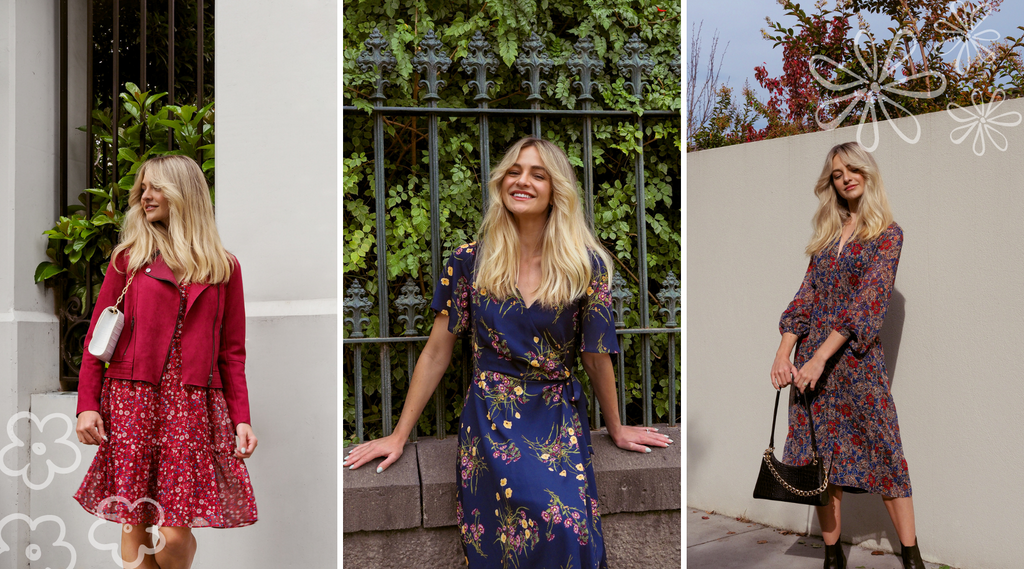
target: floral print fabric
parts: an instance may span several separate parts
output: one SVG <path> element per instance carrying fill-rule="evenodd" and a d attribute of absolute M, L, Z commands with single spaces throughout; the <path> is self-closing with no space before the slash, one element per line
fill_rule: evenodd
<path fill-rule="evenodd" d="M 165 368 L 158 386 L 140 381 L 105 378 L 101 392 L 101 413 L 108 439 L 101 443 L 87 474 L 74 498 L 88 511 L 104 519 L 121 523 L 158 525 L 168 527 L 237 527 L 249 525 L 258 520 L 253 490 L 243 461 L 234 456 L 235 434 L 222 390 L 185 385 L 181 381 L 181 336 L 189 285 L 179 287 L 181 295 L 178 317 Z"/>
<path fill-rule="evenodd" d="M 894 222 L 875 239 L 865 243 L 849 240 L 840 252 L 838 241 L 813 257 L 797 294 L 781 317 L 780 330 L 800 336 L 794 363 L 798 368 L 804 365 L 834 329 L 850 339 L 829 361 L 810 398 L 819 452 L 830 469 L 829 482 L 854 491 L 864 491 L 890 497 L 909 497 L 912 493 L 907 463 L 903 453 L 896 410 L 891 394 L 879 333 L 887 310 L 894 283 L 903 240 L 902 229 Z M 790 389 L 789 430 L 784 451 L 784 463 L 806 465 L 812 456 L 806 409 L 796 402 L 796 389 Z"/>
<path fill-rule="evenodd" d="M 607 271 L 597 255 L 592 255 L 592 282 L 583 298 L 569 305 L 546 310 L 538 302 L 527 308 L 520 295 L 505 299 L 496 299 L 474 285 L 475 242 L 457 248 L 443 269 L 431 307 L 447 316 L 450 332 L 469 335 L 473 343 L 474 365 L 472 380 L 461 415 L 459 436 L 457 521 L 470 568 L 594 569 L 607 567 L 591 453 L 590 431 L 581 386 L 575 375 L 577 352 L 618 353 L 610 300 Z"/>

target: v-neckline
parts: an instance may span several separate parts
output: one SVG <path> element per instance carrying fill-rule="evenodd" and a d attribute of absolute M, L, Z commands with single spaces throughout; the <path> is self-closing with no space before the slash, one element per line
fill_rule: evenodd
<path fill-rule="evenodd" d="M 854 235 L 856 232 L 856 226 L 853 231 L 850 235 L 844 242 L 843 237 L 844 228 L 839 235 L 838 247 L 836 255 L 837 260 L 838 258 L 849 243 L 850 240 L 853 239 Z"/>
<path fill-rule="evenodd" d="M 531 310 L 532 306 L 536 304 L 538 298 L 534 298 L 532 302 L 528 304 L 527 303 L 524 296 L 517 285 L 515 288 L 518 299 L 522 302 L 526 309 L 527 310 Z"/>

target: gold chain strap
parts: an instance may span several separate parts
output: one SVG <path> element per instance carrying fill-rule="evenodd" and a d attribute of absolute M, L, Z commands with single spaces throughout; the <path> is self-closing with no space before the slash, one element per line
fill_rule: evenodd
<path fill-rule="evenodd" d="M 826 472 L 825 476 L 825 480 L 820 488 L 813 490 L 806 491 L 797 489 L 784 480 L 774 467 L 771 460 L 771 454 L 774 449 L 770 448 L 764 452 L 764 459 L 770 470 L 779 483 L 783 485 L 788 491 L 796 495 L 804 497 L 811 497 L 822 493 L 826 491 L 828 484 L 828 476 Z M 814 459 L 815 464 L 818 459 Z"/>
<path fill-rule="evenodd" d="M 118 298 L 115 304 L 115 308 L 120 306 L 127 291 L 131 283 L 135 273 L 134 270 L 130 275 L 123 290 L 121 294 Z"/>

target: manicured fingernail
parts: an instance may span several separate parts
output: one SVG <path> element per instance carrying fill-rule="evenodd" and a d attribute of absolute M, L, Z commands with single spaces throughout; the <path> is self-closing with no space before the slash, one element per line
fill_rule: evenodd
<path fill-rule="evenodd" d="M 645 453 L 649 453 L 652 452 L 650 448 L 645 448 Z"/>
<path fill-rule="evenodd" d="M 383 472 L 383 468 L 381 467 L 377 467 L 376 472 L 378 474 L 382 472 Z"/>
<path fill-rule="evenodd" d="M 671 439 L 668 439 L 669 444 L 670 443 L 671 443 L 675 442 Z"/>
<path fill-rule="evenodd" d="M 355 465 L 354 464 L 350 466 L 349 469 L 355 469 Z"/>

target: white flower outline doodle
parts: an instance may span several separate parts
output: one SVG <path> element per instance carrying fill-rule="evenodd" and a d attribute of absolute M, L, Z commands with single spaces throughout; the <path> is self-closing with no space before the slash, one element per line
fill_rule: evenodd
<path fill-rule="evenodd" d="M 71 543 L 64 541 L 66 533 L 66 528 L 62 519 L 58 516 L 50 514 L 41 516 L 34 519 L 22 513 L 12 513 L 0 520 L 0 556 L 11 549 L 2 538 L 2 531 L 7 524 L 13 520 L 20 520 L 26 522 L 29 526 L 30 531 L 36 530 L 37 526 L 45 522 L 56 522 L 60 530 L 56 540 L 52 545 L 63 547 L 69 550 L 70 554 L 70 560 L 69 565 L 64 569 L 74 569 L 77 559 L 77 553 L 74 547 Z M 41 556 L 41 551 L 33 550 L 33 546 L 38 547 L 35 543 L 30 543 L 25 552 L 26 557 L 33 561 L 38 560 Z"/>
<path fill-rule="evenodd" d="M 950 134 L 950 138 L 953 143 L 959 145 L 969 136 L 976 125 L 978 129 L 973 142 L 972 149 L 977 156 L 982 156 L 986 150 L 985 139 L 985 134 L 997 149 L 1006 152 L 1009 143 L 1008 139 L 991 125 L 1010 127 L 1018 126 L 1024 118 L 1019 111 L 1010 111 L 997 116 L 992 116 L 1005 99 L 1005 93 L 1000 88 L 995 91 L 986 107 L 982 108 L 984 104 L 983 93 L 978 89 L 974 89 L 971 96 L 974 112 L 955 103 L 947 104 L 947 113 L 958 122 L 967 124 L 954 128 Z M 953 107 L 966 112 L 968 116 L 961 118 L 953 111 Z M 1003 122 L 999 120 L 1014 115 L 1018 118 L 1014 122 Z M 964 131 L 962 136 L 956 137 L 957 131 Z M 1002 146 L 1000 143 L 993 134 L 997 135 L 1001 138 Z"/>
<path fill-rule="evenodd" d="M 961 19 L 955 9 L 951 9 L 951 16 L 957 23 L 950 22 L 947 18 L 936 22 L 935 27 L 939 32 L 945 35 L 953 36 L 949 41 L 954 41 L 953 45 L 946 51 L 941 51 L 940 55 L 950 55 L 956 50 L 956 55 L 954 61 L 954 68 L 957 73 L 964 74 L 969 71 L 973 60 L 970 54 L 970 49 L 972 45 L 979 57 L 984 53 L 984 59 L 991 61 L 996 56 L 995 52 L 980 43 L 980 41 L 994 42 L 1003 37 L 996 30 L 990 29 L 974 33 L 989 15 L 987 3 L 983 3 L 972 11 L 968 22 L 973 22 L 975 15 L 984 10 L 984 14 L 968 29 L 968 24 Z M 961 68 L 961 58 L 965 55 L 966 67 Z M 995 35 L 990 39 L 982 36 L 990 32 Z"/>
<path fill-rule="evenodd" d="M 21 476 L 28 487 L 33 490 L 43 490 L 52 482 L 55 474 L 65 474 L 75 471 L 81 463 L 81 452 L 76 444 L 77 440 L 73 442 L 69 437 L 74 431 L 74 425 L 69 417 L 62 413 L 50 413 L 40 421 L 36 415 L 29 411 L 23 411 L 13 415 L 7 423 L 7 433 L 12 442 L 0 449 L 0 472 L 13 477 Z M 46 462 L 48 469 L 46 480 L 40 484 L 33 483 L 29 476 L 29 470 L 30 464 L 26 464 L 23 468 L 16 470 L 11 469 L 6 466 L 4 459 L 9 451 L 25 446 L 25 442 L 16 436 L 14 428 L 17 421 L 26 418 L 36 425 L 41 433 L 45 424 L 52 419 L 59 418 L 66 422 L 67 428 L 66 432 L 55 440 L 53 444 L 62 444 L 71 448 L 76 458 L 70 467 L 58 467 L 51 459 L 47 458 Z M 45 445 L 37 443 L 32 446 L 32 452 L 39 454 L 45 453 Z M 41 446 L 44 450 L 37 450 L 37 445 Z"/>
<path fill-rule="evenodd" d="M 891 73 L 901 67 L 912 55 L 915 50 L 911 49 L 900 59 L 894 57 L 895 51 L 905 36 L 909 36 L 920 51 L 916 35 L 901 29 L 892 40 L 887 56 L 882 60 L 887 63 L 880 67 L 874 43 L 869 41 L 872 63 L 869 67 L 860 46 L 863 37 L 872 37 L 861 28 L 854 39 L 855 55 L 866 73 L 862 76 L 828 57 L 820 55 L 813 55 L 808 63 L 811 73 L 820 85 L 831 91 L 842 91 L 852 88 L 864 87 L 850 94 L 828 101 L 830 105 L 853 99 L 840 115 L 831 121 L 826 122 L 821 119 L 820 112 L 827 106 L 819 104 L 815 113 L 815 119 L 819 127 L 824 130 L 834 129 L 850 114 L 857 103 L 864 100 L 865 106 L 861 114 L 857 134 L 857 141 L 869 151 L 875 151 L 879 142 L 875 102 L 881 109 L 883 114 L 896 132 L 906 143 L 914 144 L 920 140 L 921 129 L 917 118 L 904 107 L 887 96 L 885 92 L 919 99 L 936 98 L 944 92 L 947 86 L 947 81 L 944 75 L 936 71 L 926 71 L 896 80 Z M 885 104 L 898 108 L 915 121 L 916 133 L 913 138 L 908 137 L 895 123 Z M 923 77 L 933 77 L 941 81 L 941 86 L 924 94 L 895 87 Z M 823 77 L 814 66 L 818 62 L 823 62 L 857 79 L 838 85 Z M 865 145 L 862 140 L 862 131 L 870 111 L 874 139 L 871 145 Z M 891 76 L 895 81 L 886 83 Z"/>
<path fill-rule="evenodd" d="M 104 499 L 97 506 L 97 511 L 105 511 L 108 505 L 113 502 L 117 502 L 127 505 L 129 511 L 133 511 L 141 502 L 149 503 L 155 506 L 159 513 L 159 519 L 157 524 L 149 526 L 145 531 L 154 535 L 157 540 L 153 548 L 145 545 L 139 545 L 135 561 L 131 562 L 122 562 L 122 557 L 120 553 L 120 542 L 113 544 L 100 543 L 95 536 L 95 530 L 108 520 L 101 519 L 94 522 L 90 528 L 88 535 L 89 543 L 99 551 L 109 550 L 115 566 L 120 568 L 124 564 L 122 569 L 134 569 L 142 563 L 145 555 L 152 555 L 163 549 L 167 541 L 159 531 L 165 519 L 163 509 L 158 502 L 147 496 L 131 502 L 123 497 L 114 495 Z M 128 531 L 131 531 L 131 524 L 126 524 Z"/>

